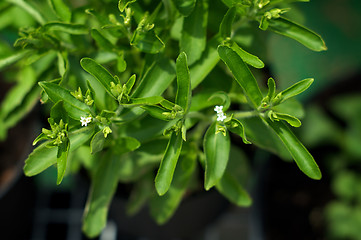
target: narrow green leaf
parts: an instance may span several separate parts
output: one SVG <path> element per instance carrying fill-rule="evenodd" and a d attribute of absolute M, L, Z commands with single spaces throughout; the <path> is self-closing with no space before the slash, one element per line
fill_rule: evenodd
<path fill-rule="evenodd" d="M 183 26 L 183 32 L 181 36 L 180 43 L 180 52 L 186 52 L 188 59 L 188 64 L 191 65 L 195 62 L 201 58 L 202 54 L 205 49 L 206 45 L 206 34 L 208 15 L 208 0 L 197 0 L 195 8 L 189 16 L 184 19 Z"/>
<path fill-rule="evenodd" d="M 98 80 L 109 94 L 111 96 L 114 98 L 113 94 L 111 92 L 111 82 L 117 83 L 117 82 L 111 74 L 102 66 L 92 59 L 90 58 L 82 58 L 80 62 L 82 68 L 93 76 L 94 76 L 96 80 Z"/>
<path fill-rule="evenodd" d="M 276 91 L 276 86 L 275 82 L 273 78 L 269 78 L 268 81 L 268 91 L 267 96 L 269 101 L 271 101 L 275 95 Z"/>
<path fill-rule="evenodd" d="M 42 15 L 35 7 L 23 0 L 6 0 L 6 1 L 14 4 L 18 6 L 24 10 L 32 16 L 36 21 L 42 25 L 45 23 L 44 17 Z"/>
<path fill-rule="evenodd" d="M 230 121 L 225 123 L 228 129 L 232 132 L 240 136 L 245 144 L 250 144 L 252 143 L 248 141 L 246 137 L 245 130 L 243 125 L 239 120 L 232 117 Z"/>
<path fill-rule="evenodd" d="M 125 89 L 125 93 L 129 95 L 131 91 L 132 90 L 136 80 L 136 76 L 134 73 L 128 80 L 125 85 L 126 91 Z"/>
<path fill-rule="evenodd" d="M 227 12 L 224 16 L 222 22 L 221 22 L 219 31 L 221 36 L 223 39 L 230 38 L 232 33 L 232 26 L 236 16 L 236 7 L 230 7 Z"/>
<path fill-rule="evenodd" d="M 0 59 L 0 70 L 1 70 L 10 65 L 13 64 L 18 61 L 26 57 L 31 55 L 32 51 L 33 50 L 24 50 L 22 51 L 16 52 L 13 54 Z"/>
<path fill-rule="evenodd" d="M 157 106 L 153 106 L 149 105 L 150 106 L 145 105 L 143 106 L 141 106 L 141 108 L 147 111 L 152 117 L 157 118 L 161 120 L 168 121 L 170 120 L 167 116 L 162 113 L 167 112 L 167 110 L 161 107 Z"/>
<path fill-rule="evenodd" d="M 44 25 L 43 28 L 44 31 L 58 31 L 75 35 L 79 35 L 88 34 L 89 32 L 89 30 L 87 26 L 82 24 L 76 24 L 57 22 L 49 22 Z"/>
<path fill-rule="evenodd" d="M 193 10 L 195 6 L 196 2 L 196 0 L 173 0 L 173 2 L 177 10 L 184 16 L 189 16 Z"/>
<path fill-rule="evenodd" d="M 259 69 L 264 67 L 264 65 L 263 61 L 258 58 L 258 57 L 247 52 L 240 47 L 233 41 L 229 41 L 225 44 L 228 46 L 240 56 L 245 63 Z"/>
<path fill-rule="evenodd" d="M 132 3 L 136 2 L 136 0 L 119 0 L 118 4 L 118 8 L 120 12 L 124 12 L 125 8 L 126 8 Z"/>
<path fill-rule="evenodd" d="M 26 176 L 32 176 L 36 175 L 40 173 L 57 162 L 57 147 L 49 148 L 47 146 L 49 142 L 48 140 L 36 148 L 32 152 L 25 161 L 24 172 Z M 90 139 L 93 134 L 94 130 L 94 126 L 88 126 L 75 131 L 69 133 L 70 149 L 69 151 L 72 152 L 83 144 Z"/>
<path fill-rule="evenodd" d="M 304 27 L 285 18 L 281 17 L 280 18 L 276 18 L 269 20 L 269 25 L 268 29 L 277 33 L 293 39 L 299 42 L 308 48 L 314 51 L 322 51 L 327 50 L 325 43 L 319 35 L 312 31 Z"/>
<path fill-rule="evenodd" d="M 120 166 L 120 156 L 108 154 L 101 157 L 100 162 L 92 179 L 92 184 L 90 190 L 90 195 L 86 205 L 83 220 L 83 225 L 82 230 L 88 237 L 92 238 L 98 236 L 106 225 L 107 219 L 108 209 L 118 184 L 118 173 Z"/>
<path fill-rule="evenodd" d="M 135 89 L 131 95 L 132 98 L 141 98 L 153 96 L 158 96 L 162 94 L 168 87 L 175 77 L 175 64 L 167 58 L 160 58 L 162 59 L 155 60 L 151 67 L 147 70 L 140 82 Z M 135 118 L 144 112 L 144 110 L 140 108 L 132 108 L 126 115 L 122 116 L 124 120 L 130 120 Z"/>
<path fill-rule="evenodd" d="M 104 145 L 105 140 L 103 131 L 101 130 L 97 132 L 93 137 L 90 144 L 90 150 L 91 154 L 93 154 L 102 150 Z"/>
<path fill-rule="evenodd" d="M 279 119 L 279 120 L 283 120 L 289 123 L 291 126 L 296 127 L 300 127 L 301 125 L 301 121 L 297 118 L 291 115 L 283 113 L 275 112 L 273 113 L 276 114 L 277 118 L 276 120 Z"/>
<path fill-rule="evenodd" d="M 155 219 L 158 224 L 163 224 L 169 220 L 175 212 L 181 201 L 186 191 L 192 176 L 195 170 L 197 156 L 195 151 L 180 157 L 179 162 L 175 171 L 173 181 L 168 191 L 165 195 L 161 196 L 154 195 L 150 202 L 150 212 L 151 216 Z"/>
<path fill-rule="evenodd" d="M 177 163 L 181 150 L 183 141 L 181 133 L 172 132 L 172 133 L 163 157 L 160 164 L 157 175 L 155 179 L 155 186 L 157 191 L 160 196 L 164 195 L 168 190 L 172 182 L 173 176 Z"/>
<path fill-rule="evenodd" d="M 115 51 L 113 50 L 117 48 L 100 32 L 100 31 L 96 29 L 91 29 L 91 35 L 92 37 L 96 42 L 99 47 L 107 51 L 111 51 L 109 52 Z"/>
<path fill-rule="evenodd" d="M 166 58 L 162 58 L 154 62 L 154 63 L 144 75 L 140 82 L 131 96 L 132 97 L 143 97 L 158 96 L 162 94 L 168 87 L 170 83 L 174 80 L 176 72 L 175 71 L 175 63 Z"/>
<path fill-rule="evenodd" d="M 220 180 L 216 185 L 216 189 L 223 195 L 233 203 L 241 207 L 247 207 L 251 205 L 252 203 L 252 199 L 242 186 L 230 173 L 226 172 L 225 172 L 223 176 Z"/>
<path fill-rule="evenodd" d="M 256 110 L 261 103 L 263 98 L 262 94 L 256 81 L 256 80 L 247 66 L 242 59 L 235 51 L 230 48 L 226 46 L 218 46 L 218 52 L 220 57 L 225 63 L 232 73 L 236 80 L 242 88 L 247 96 L 251 102 L 253 106 Z"/>
<path fill-rule="evenodd" d="M 63 1 L 64 0 L 49 0 L 50 5 L 58 17 L 62 19 L 62 20 L 66 22 L 70 22 L 72 14 L 69 8 Z"/>
<path fill-rule="evenodd" d="M 220 40 L 218 35 L 207 42 L 207 45 L 200 59 L 194 64 L 192 66 L 189 70 L 190 72 L 191 85 L 192 89 L 196 88 L 206 77 L 218 63 L 220 59 L 217 51 L 217 47 Z"/>
<path fill-rule="evenodd" d="M 186 55 L 183 51 L 178 57 L 176 61 L 177 86 L 177 91 L 175 103 L 183 108 L 184 112 L 187 113 L 190 105 L 191 99 L 191 84 L 187 62 L 187 57 Z"/>
<path fill-rule="evenodd" d="M 279 104 L 285 101 L 290 98 L 295 96 L 303 92 L 309 88 L 312 83 L 313 83 L 314 79 L 310 78 L 309 78 L 298 82 L 290 87 L 284 90 L 278 94 L 277 95 L 274 100 L 275 102 L 273 103 L 278 104 Z"/>
<path fill-rule="evenodd" d="M 273 129 L 284 144 L 292 156 L 301 171 L 305 173 L 309 177 L 313 179 L 317 180 L 321 179 L 321 173 L 319 168 L 317 164 L 312 156 L 304 146 L 297 138 L 289 128 L 282 122 L 272 122 L 271 120 L 267 120 L 267 122 L 272 129 Z"/>
<path fill-rule="evenodd" d="M 134 33 L 132 38 L 130 44 L 138 48 L 142 52 L 154 54 L 160 52 L 164 47 L 165 46 L 163 42 L 157 35 L 153 29 L 147 31 L 142 29 L 137 29 Z"/>
<path fill-rule="evenodd" d="M 163 97 L 159 96 L 151 96 L 153 97 L 137 98 L 131 98 L 129 102 L 125 104 L 122 103 L 120 104 L 126 107 L 130 106 L 132 107 L 136 106 L 151 105 L 155 105 L 161 103 L 164 99 Z"/>
<path fill-rule="evenodd" d="M 222 132 L 217 132 L 218 129 L 217 122 L 214 122 L 208 129 L 204 137 L 203 147 L 205 154 L 205 179 L 204 186 L 207 191 L 212 187 L 217 184 L 217 183 L 222 177 L 225 171 L 229 157 L 230 147 L 230 139 L 228 131 Z"/>
<path fill-rule="evenodd" d="M 76 120 L 80 120 L 81 116 L 86 116 L 90 114 L 90 110 L 88 106 L 84 103 L 75 98 L 68 90 L 56 84 L 48 82 L 39 82 L 39 84 L 44 90 L 52 101 L 56 103 L 59 101 L 63 101 L 64 108 L 66 109 L 70 117 L 74 118 Z"/>
<path fill-rule="evenodd" d="M 66 139 L 65 141 L 58 146 L 57 157 L 57 185 L 59 185 L 64 177 L 66 171 L 68 154 L 70 148 L 70 144 L 69 139 Z"/>

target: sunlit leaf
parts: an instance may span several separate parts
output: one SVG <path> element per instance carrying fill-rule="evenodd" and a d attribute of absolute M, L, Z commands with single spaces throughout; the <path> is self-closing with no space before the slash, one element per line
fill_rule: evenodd
<path fill-rule="evenodd" d="M 299 42 L 310 49 L 314 51 L 322 51 L 327 50 L 325 43 L 319 35 L 312 31 L 304 27 L 285 18 L 281 17 L 279 18 L 274 18 L 269 20 L 269 25 L 268 29 L 277 33 L 293 39 Z"/>
<path fill-rule="evenodd" d="M 258 108 L 263 98 L 262 94 L 256 81 L 256 80 L 251 72 L 240 56 L 232 49 L 226 46 L 218 46 L 218 52 L 221 58 L 226 64 L 234 76 L 236 80 L 242 88 L 247 96 L 250 100 L 254 108 Z"/>

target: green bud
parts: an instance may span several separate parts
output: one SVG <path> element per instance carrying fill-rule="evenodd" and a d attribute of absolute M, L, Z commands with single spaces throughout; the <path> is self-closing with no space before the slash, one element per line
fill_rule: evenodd
<path fill-rule="evenodd" d="M 107 138 L 108 134 L 112 133 L 112 129 L 111 131 L 110 127 L 106 126 L 102 131 L 104 135 L 104 138 Z"/>

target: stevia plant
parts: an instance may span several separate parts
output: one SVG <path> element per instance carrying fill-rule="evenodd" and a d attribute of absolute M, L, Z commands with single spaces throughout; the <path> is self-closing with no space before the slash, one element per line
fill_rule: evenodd
<path fill-rule="evenodd" d="M 309 2 L 305 0 L 183 0 L 144 0 L 70 1 L 56 0 L 42 1 L 6 0 L 0 4 L 1 15 L 11 17 L 12 11 L 20 11 L 28 20 L 28 26 L 21 27 L 14 48 L 2 42 L 6 50 L 0 61 L 0 69 L 10 72 L 18 71 L 16 86 L 11 89 L 3 101 L 0 113 L 0 136 L 5 139 L 8 128 L 13 126 L 29 112 L 39 99 L 49 111 L 49 127 L 45 127 L 33 143 L 36 147 L 25 161 L 24 172 L 26 176 L 34 176 L 54 165 L 57 169 L 57 185 L 68 174 L 84 168 L 88 171 L 91 182 L 90 194 L 84 211 L 83 230 L 86 235 L 93 237 L 99 235 L 106 224 L 107 212 L 118 183 L 133 183 L 133 189 L 129 197 L 128 214 L 135 214 L 144 204 L 148 203 L 151 216 L 160 224 L 165 223 L 174 213 L 186 192 L 196 191 L 201 183 L 206 191 L 214 187 L 231 202 L 239 206 L 248 206 L 253 202 L 244 187 L 244 176 L 239 176 L 245 160 L 233 157 L 231 135 L 240 137 L 244 144 L 252 144 L 277 154 L 284 159 L 293 158 L 300 170 L 312 179 L 321 179 L 321 173 L 313 157 L 288 127 L 301 127 L 301 122 L 298 118 L 302 106 L 293 97 L 305 91 L 312 84 L 313 79 L 305 79 L 284 90 L 279 91 L 273 78 L 269 78 L 266 85 L 256 80 L 252 71 L 261 76 L 264 63 L 259 57 L 249 52 L 266 46 L 266 42 L 260 41 L 269 31 L 293 39 L 314 51 L 327 50 L 321 37 L 305 27 L 286 18 L 283 14 L 290 14 L 293 2 Z M 198 168 L 204 168 L 204 176 L 199 176 Z M 258 40 L 263 45 L 252 46 Z M 248 37 L 254 40 L 247 44 Z"/>

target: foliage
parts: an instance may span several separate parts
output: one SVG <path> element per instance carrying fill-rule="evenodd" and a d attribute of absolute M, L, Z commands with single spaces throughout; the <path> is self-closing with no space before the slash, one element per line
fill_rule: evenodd
<path fill-rule="evenodd" d="M 277 154 L 283 158 L 292 157 L 302 172 L 314 179 L 321 179 L 321 173 L 312 156 L 287 125 L 300 128 L 301 122 L 296 116 L 301 106 L 290 99 L 306 90 L 312 83 L 314 79 L 305 79 L 282 91 L 277 91 L 275 81 L 270 77 L 266 87 L 254 77 L 252 70 L 258 72 L 265 66 L 261 58 L 249 52 L 254 50 L 251 46 L 243 45 L 241 31 L 248 30 L 255 39 L 261 30 L 273 32 L 294 39 L 313 51 L 322 51 L 327 49 L 321 37 L 312 31 L 284 17 L 292 0 L 225 0 L 219 1 L 197 0 L 138 1 L 134 0 L 73 2 L 60 0 L 38 1 L 7 0 L 0 5 L 2 15 L 19 8 L 31 20 L 29 26 L 20 29 L 19 37 L 0 60 L 0 69 L 19 70 L 17 83 L 3 101 L 0 113 L 0 137 L 5 138 L 7 130 L 19 121 L 35 104 L 40 96 L 42 103 L 51 106 L 49 121 L 50 129 L 44 129 L 33 144 L 43 141 L 29 156 L 23 169 L 27 176 L 34 176 L 54 164 L 58 170 L 57 184 L 61 183 L 63 178 L 70 170 L 70 163 L 83 165 L 89 172 L 92 184 L 90 194 L 84 215 L 83 230 L 90 237 L 97 236 L 106 224 L 108 208 L 119 181 L 125 183 L 136 182 L 130 199 L 128 212 L 133 214 L 149 200 L 150 212 L 158 223 L 164 223 L 171 217 L 186 192 L 194 190 L 203 181 L 196 177 L 200 166 L 204 168 L 204 188 L 208 190 L 214 187 L 237 206 L 249 206 L 252 201 L 244 187 L 245 181 L 238 171 L 244 164 L 244 154 L 237 154 L 243 158 L 235 161 L 232 152 L 231 134 L 240 136 L 245 144 L 252 143 Z M 80 154 L 69 154 L 85 150 L 91 153 L 86 160 L 72 157 Z"/>

